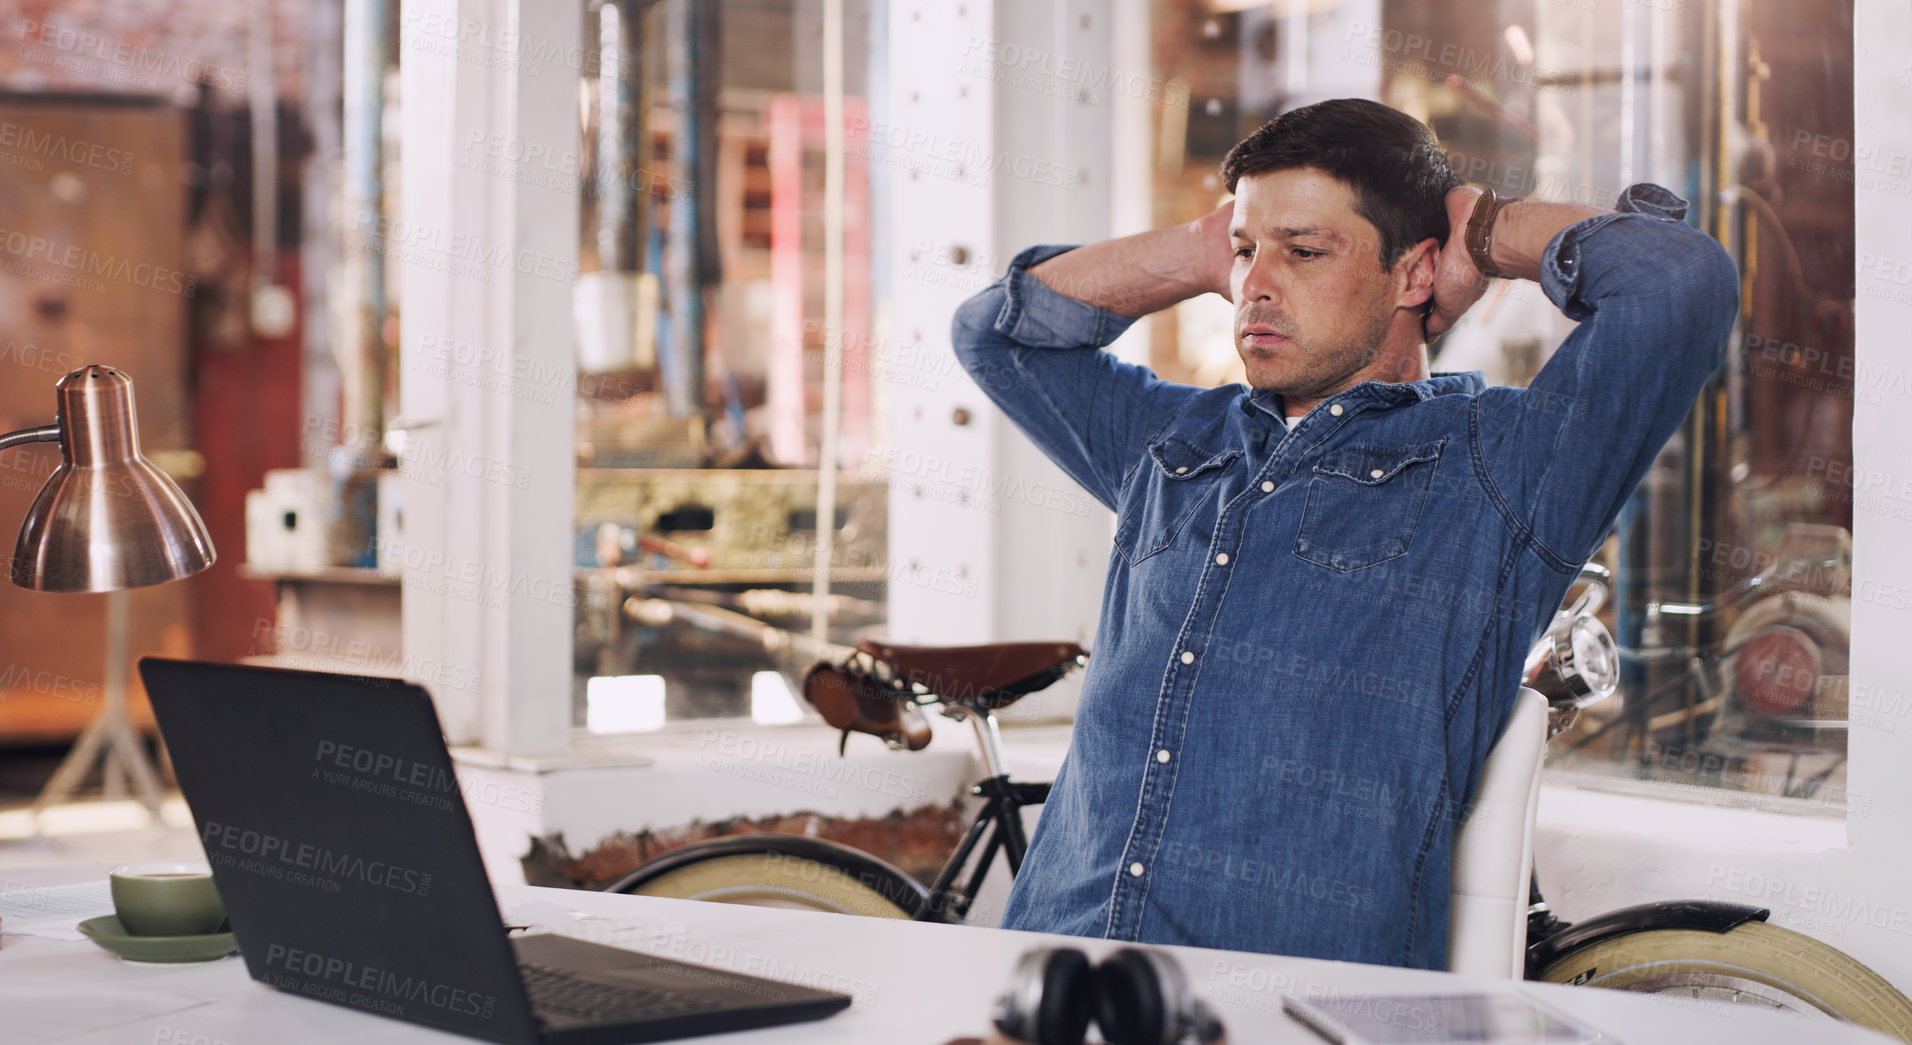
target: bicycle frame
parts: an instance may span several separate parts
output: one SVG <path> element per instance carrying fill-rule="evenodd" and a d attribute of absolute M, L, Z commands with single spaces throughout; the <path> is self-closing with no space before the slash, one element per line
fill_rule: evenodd
<path fill-rule="evenodd" d="M 923 909 L 914 917 L 921 921 L 961 921 L 965 918 L 999 850 L 1005 856 L 1012 877 L 1018 873 L 1029 846 L 1020 813 L 1026 805 L 1040 804 L 1048 798 L 1050 783 L 1017 783 L 1002 775 L 983 780 L 971 788 L 971 793 L 986 798 L 984 807 L 932 885 Z M 954 883 L 981 843 L 980 861 L 959 888 Z"/>
<path fill-rule="evenodd" d="M 1012 878 L 1019 872 L 1029 845 L 1020 814 L 1024 807 L 1045 802 L 1053 785 L 1047 782 L 1023 783 L 1010 780 L 1006 772 L 998 724 L 992 712 L 958 705 L 944 705 L 944 716 L 969 721 L 976 733 L 987 777 L 971 787 L 970 794 L 984 798 L 984 805 L 932 885 L 924 905 L 914 916 L 919 921 L 961 921 L 966 917 L 999 851 L 1006 857 Z M 955 882 L 981 844 L 980 860 L 960 887 Z"/>

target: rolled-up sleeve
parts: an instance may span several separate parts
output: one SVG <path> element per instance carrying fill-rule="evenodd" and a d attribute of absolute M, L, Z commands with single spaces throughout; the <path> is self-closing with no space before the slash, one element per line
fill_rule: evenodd
<path fill-rule="evenodd" d="M 1495 388 L 1476 399 L 1474 432 L 1484 479 L 1510 522 L 1527 533 L 1543 556 L 1564 572 L 1591 556 L 1662 446 L 1683 423 L 1694 400 L 1718 366 L 1738 310 L 1738 275 L 1732 259 L 1717 242 L 1684 222 L 1685 201 L 1658 185 L 1635 185 L 1622 194 L 1618 212 L 1585 219 L 1557 233 L 1543 255 L 1540 285 L 1551 301 L 1578 325 L 1526 389 Z"/>
<path fill-rule="evenodd" d="M 1201 389 L 1163 382 L 1148 368 L 1124 362 L 1100 350 L 1127 330 L 1133 320 L 1061 294 L 1029 274 L 1028 268 L 1073 248 L 1066 246 L 1037 246 L 1023 251 L 1011 262 L 1007 275 L 958 307 L 952 323 L 952 343 L 957 358 L 979 387 L 1042 451 L 1102 504 L 1114 509 L 1124 476 L 1141 457 L 1148 438 L 1162 427 Z"/>

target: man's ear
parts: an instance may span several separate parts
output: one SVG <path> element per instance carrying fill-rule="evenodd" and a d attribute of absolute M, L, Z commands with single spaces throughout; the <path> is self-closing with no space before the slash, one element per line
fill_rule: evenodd
<path fill-rule="evenodd" d="M 1401 280 L 1395 307 L 1423 309 L 1433 302 L 1435 278 L 1441 246 L 1440 241 L 1429 237 L 1407 249 L 1395 263 L 1393 274 Z"/>

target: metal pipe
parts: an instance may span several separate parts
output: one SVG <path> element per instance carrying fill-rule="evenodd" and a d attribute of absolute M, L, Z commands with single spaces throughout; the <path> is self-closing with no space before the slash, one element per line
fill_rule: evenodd
<path fill-rule="evenodd" d="M 1684 549 L 1687 603 L 1703 606 L 1714 601 L 1719 592 L 1718 574 L 1705 568 L 1705 542 L 1725 535 L 1729 440 L 1725 373 L 1716 370 L 1696 399 L 1688 425 L 1689 440 L 1685 486 L 1687 517 Z M 1736 178 L 1730 157 L 1730 131 L 1741 124 L 1736 111 L 1735 93 L 1730 92 L 1717 99 L 1716 118 L 1710 130 L 1718 137 L 1711 145 L 1718 159 L 1707 181 L 1709 190 L 1698 199 L 1701 227 L 1711 224 L 1724 233 L 1732 221 L 1733 208 L 1722 203 L 1721 187 Z M 1717 36 L 1721 78 L 1732 84 L 1739 65 L 1737 46 L 1740 30 L 1736 19 L 1722 10 L 1711 26 Z M 1715 615 L 1695 615 L 1684 618 L 1686 642 L 1696 655 L 1721 641 L 1725 629 Z M 1698 728 L 1702 708 L 1717 703 L 1701 676 L 1685 710 L 1683 745 L 1688 751 L 1698 746 L 1705 736 Z M 1719 235 L 1719 241 L 1731 251 L 1735 240 L 1729 235 Z M 1751 100 L 1757 103 L 1756 87 Z"/>
<path fill-rule="evenodd" d="M 984 767 L 984 777 L 989 778 L 1007 775 L 1006 761 L 1001 744 L 1000 732 L 996 717 L 990 711 L 970 712 L 969 718 L 976 733 Z"/>
<path fill-rule="evenodd" d="M 720 263 L 715 250 L 715 130 L 718 75 L 718 5 L 694 0 L 669 0 L 667 16 L 669 103 L 678 115 L 679 127 L 674 148 L 679 177 L 684 184 L 673 197 L 664 264 L 671 325 L 668 350 L 660 355 L 667 408 L 672 416 L 689 417 L 702 415 L 706 328 L 704 289 L 721 276 Z"/>
<path fill-rule="evenodd" d="M 350 260 L 351 243 L 339 230 L 351 228 L 353 218 L 342 197 L 344 144 L 341 111 L 344 69 L 343 4 L 310 4 L 298 33 L 300 66 L 303 80 L 302 123 L 310 135 L 310 159 L 298 166 L 301 189 L 299 256 L 299 277 L 303 300 L 309 304 L 298 317 L 301 364 L 299 390 L 303 418 L 334 417 L 342 396 L 340 338 L 338 273 Z M 328 448 L 301 438 L 300 466 L 323 465 Z"/>
<path fill-rule="evenodd" d="M 599 120 L 596 186 L 597 224 L 596 239 L 600 270 L 624 273 L 642 272 L 648 231 L 649 193 L 645 172 L 649 166 L 648 106 L 643 104 L 641 55 L 642 21 L 649 4 L 646 0 L 604 0 L 599 10 L 600 30 Z"/>
<path fill-rule="evenodd" d="M 61 426 L 57 423 L 28 429 L 24 429 L 0 435 L 0 452 L 21 444 L 39 442 L 58 442 L 61 436 Z"/>
<path fill-rule="evenodd" d="M 947 702 L 942 705 L 941 715 L 959 722 L 965 721 L 972 725 L 975 732 L 983 765 L 985 779 L 1007 775 L 1006 760 L 1001 743 L 999 723 L 991 710 L 958 702 Z"/>
<path fill-rule="evenodd" d="M 384 81 L 390 62 L 390 0 L 347 0 L 344 35 L 344 134 L 347 211 L 351 218 L 345 227 L 358 229 L 356 240 L 347 243 L 356 277 L 349 282 L 347 292 L 351 297 L 349 333 L 343 341 L 343 432 L 350 434 L 350 442 L 367 451 L 382 445 L 384 432 L 383 402 L 387 362 L 382 330 L 387 315 L 382 172 L 383 163 Z"/>
<path fill-rule="evenodd" d="M 819 642 L 827 640 L 830 570 L 834 552 L 838 445 L 841 423 L 844 302 L 844 72 L 842 0 L 824 0 L 823 55 L 825 153 L 824 220 L 825 254 L 823 403 L 820 428 L 817 539 L 814 547 L 812 637 Z"/>
<path fill-rule="evenodd" d="M 660 627 L 677 621 L 711 633 L 735 636 L 760 643 L 766 653 L 777 656 L 787 656 L 799 661 L 824 660 L 839 662 L 854 652 L 852 648 L 825 642 L 814 642 L 805 634 L 777 627 L 725 608 L 682 601 L 633 596 L 623 601 L 622 610 L 630 619 L 650 627 Z"/>
<path fill-rule="evenodd" d="M 1711 608 L 1721 602 L 1718 577 L 1705 568 L 1702 541 L 1719 535 L 1725 514 L 1728 409 L 1723 372 L 1715 372 L 1697 398 L 1687 419 L 1629 500 L 1620 520 L 1615 592 L 1615 638 L 1621 649 L 1706 649 L 1719 641 L 1720 623 L 1711 612 L 1684 612 L 1692 607 Z M 1735 249 L 1729 208 L 1721 208 L 1719 187 L 1731 180 L 1728 137 L 1738 122 L 1734 110 L 1735 27 L 1730 5 L 1704 4 L 1682 26 L 1697 34 L 1701 58 L 1695 80 L 1721 88 L 1696 106 L 1697 146 L 1689 177 L 1697 227 L 1709 231 L 1731 251 Z M 1708 699 L 1681 664 L 1659 658 L 1626 657 L 1622 662 L 1622 684 L 1628 696 L 1627 717 L 1638 730 L 1640 766 L 1648 767 L 1659 744 L 1686 751 L 1702 741 L 1699 718 Z M 1666 717 L 1650 715 L 1648 694 L 1679 700 L 1686 728 L 1681 736 L 1665 734 Z"/>
<path fill-rule="evenodd" d="M 268 0 L 253 0 L 248 11 L 248 77 L 252 159 L 252 203 L 254 266 L 252 281 L 254 288 L 274 284 L 277 279 L 277 156 L 276 77 L 274 73 L 272 27 Z"/>

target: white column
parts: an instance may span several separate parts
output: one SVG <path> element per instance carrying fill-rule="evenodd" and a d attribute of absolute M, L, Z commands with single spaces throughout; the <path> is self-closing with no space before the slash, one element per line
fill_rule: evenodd
<path fill-rule="evenodd" d="M 1905 349 L 1905 332 L 1912 327 L 1912 201 L 1904 192 L 1912 182 L 1912 129 L 1905 116 L 1912 103 L 1912 11 L 1900 4 L 1859 3 L 1855 10 L 1854 102 L 1855 248 L 1858 261 L 1855 316 L 1854 556 L 1850 693 L 1853 711 L 1849 742 L 1849 893 L 1873 907 L 1869 917 L 1852 920 L 1851 936 L 1834 941 L 1904 990 L 1912 993 L 1912 899 L 1908 899 L 1905 869 L 1912 864 L 1912 711 L 1912 680 L 1903 651 L 1912 623 L 1912 463 L 1912 357 Z"/>
<path fill-rule="evenodd" d="M 388 258 L 402 271 L 401 424 L 405 429 L 402 539 L 381 549 L 383 561 L 400 566 L 404 576 L 404 641 L 409 670 L 435 692 L 449 739 L 514 755 L 557 753 L 567 748 L 571 712 L 572 570 L 575 385 L 572 303 L 578 252 L 579 73 L 582 66 L 582 5 L 515 0 L 406 0 L 401 13 L 403 168 L 400 211 L 386 229 Z"/>
<path fill-rule="evenodd" d="M 1112 68 L 1112 5 L 1109 0 L 999 1 L 964 5 L 907 2 L 890 10 L 889 123 L 870 128 L 871 155 L 893 184 L 892 240 L 877 252 L 893 269 L 892 447 L 878 447 L 890 468 L 891 627 L 899 641 L 942 643 L 1056 639 L 1091 640 L 1113 531 L 1110 516 L 1018 433 L 953 361 L 948 320 L 960 302 L 1001 275 L 1016 251 L 1037 243 L 1079 243 L 1109 237 L 1111 224 L 1113 92 L 1129 79 L 1146 84 L 1149 70 Z M 1073 688 L 1023 702 L 1049 714 L 1066 713 Z"/>

